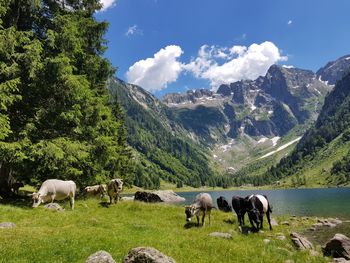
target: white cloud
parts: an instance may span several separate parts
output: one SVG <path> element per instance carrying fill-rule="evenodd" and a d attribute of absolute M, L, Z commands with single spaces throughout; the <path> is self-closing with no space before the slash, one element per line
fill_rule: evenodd
<path fill-rule="evenodd" d="M 128 69 L 126 76 L 128 82 L 138 85 L 151 92 L 154 92 L 166 88 L 169 83 L 176 81 L 179 75 L 183 69 L 182 64 L 177 60 L 183 52 L 181 47 L 174 45 L 170 45 L 166 47 L 159 50 L 152 58 L 148 58 L 137 62 Z"/>
<path fill-rule="evenodd" d="M 290 20 L 287 22 L 287 25 L 291 25 L 293 22 L 294 21 Z"/>
<path fill-rule="evenodd" d="M 139 29 L 137 25 L 132 25 L 134 26 L 130 26 L 127 30 L 125 34 L 127 36 L 131 36 L 136 34 L 139 35 L 143 35 L 143 31 L 140 29 Z"/>
<path fill-rule="evenodd" d="M 101 11 L 104 11 L 115 6 L 116 4 L 116 0 L 100 0 L 100 1 L 102 5 Z"/>
<path fill-rule="evenodd" d="M 230 48 L 214 46 L 210 46 L 205 45 L 201 47 L 198 53 L 198 57 L 194 59 L 188 64 L 183 66 L 185 69 L 193 73 L 195 77 L 209 80 L 213 89 L 217 89 L 220 84 L 226 83 L 230 83 L 244 79 L 255 79 L 261 75 L 265 75 L 270 66 L 278 62 L 287 60 L 287 57 L 282 56 L 276 45 L 271 42 L 267 41 L 260 44 L 253 44 L 248 47 L 242 46 L 234 46 Z M 226 55 L 224 63 L 219 64 L 217 60 L 218 56 L 222 52 Z"/>

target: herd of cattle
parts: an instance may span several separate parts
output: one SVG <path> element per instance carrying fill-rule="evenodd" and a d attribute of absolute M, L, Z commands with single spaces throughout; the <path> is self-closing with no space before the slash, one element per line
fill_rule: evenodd
<path fill-rule="evenodd" d="M 244 225 L 244 217 L 245 213 L 248 213 L 249 220 L 253 228 L 254 229 L 258 230 L 263 228 L 263 216 L 265 213 L 269 224 L 270 230 L 272 230 L 270 215 L 272 211 L 269 201 L 265 195 L 250 195 L 244 198 L 239 196 L 232 196 L 232 207 L 224 197 L 220 196 L 217 200 L 217 204 L 219 209 L 225 212 L 229 212 L 233 209 L 237 216 L 238 222 L 240 226 Z M 199 225 L 199 217 L 202 216 L 201 221 L 202 225 L 204 225 L 204 220 L 207 213 L 210 225 L 210 218 L 211 210 L 214 208 L 212 198 L 209 193 L 199 193 L 195 198 L 194 202 L 190 206 L 186 206 L 185 212 L 187 221 L 190 222 L 192 217 L 196 215 L 197 221 L 197 225 Z"/>
<path fill-rule="evenodd" d="M 271 207 L 267 198 L 265 195 L 250 195 L 244 198 L 239 196 L 232 196 L 232 207 L 224 197 L 220 196 L 217 200 L 218 209 L 229 213 L 233 209 L 237 215 L 239 226 L 244 225 L 244 217 L 245 213 L 248 213 L 249 220 L 253 228 L 258 230 L 263 227 L 263 216 L 265 213 L 271 230 L 272 230 L 270 219 Z M 52 202 L 56 200 L 63 200 L 69 198 L 71 209 L 74 210 L 74 203 L 76 192 L 76 184 L 72 181 L 66 181 L 55 179 L 49 179 L 44 182 L 37 193 L 31 194 L 33 201 L 33 207 L 38 207 L 41 203 Z M 199 224 L 199 218 L 201 215 L 201 224 L 204 225 L 205 216 L 208 215 L 210 225 L 210 217 L 211 211 L 214 207 L 211 195 L 207 193 L 200 193 L 195 198 L 194 202 L 190 205 L 185 207 L 186 221 L 190 222 L 192 217 L 196 216 L 198 226 Z M 110 204 L 115 203 L 119 201 L 123 185 L 123 179 L 112 179 L 108 184 L 104 184 L 84 187 L 83 194 L 86 196 L 100 197 L 101 199 L 106 194 L 108 194 L 110 200 Z"/>
<path fill-rule="evenodd" d="M 76 184 L 72 181 L 66 181 L 55 179 L 50 179 L 43 182 L 38 192 L 31 194 L 33 201 L 33 207 L 38 207 L 41 203 L 52 202 L 56 200 L 63 200 L 69 198 L 72 211 L 74 208 L 74 203 L 76 192 Z M 110 203 L 117 203 L 119 200 L 123 185 L 123 179 L 111 179 L 108 184 L 104 184 L 92 186 L 88 186 L 83 189 L 83 194 L 86 196 L 98 196 L 103 197 L 107 193 L 110 199 Z"/>

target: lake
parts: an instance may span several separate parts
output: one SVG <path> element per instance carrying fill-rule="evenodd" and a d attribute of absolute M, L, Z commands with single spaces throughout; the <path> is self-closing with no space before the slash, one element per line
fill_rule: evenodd
<path fill-rule="evenodd" d="M 209 191 L 216 206 L 216 199 L 220 196 L 224 196 L 231 204 L 231 199 L 233 195 L 236 195 L 244 197 L 253 194 L 263 194 L 267 196 L 272 206 L 273 214 L 286 215 L 311 216 L 336 217 L 343 218 L 350 218 L 350 188 L 324 188 L 320 189 L 290 189 L 268 190 L 236 190 L 214 191 Z M 194 199 L 198 192 L 179 192 L 178 194 L 186 199 L 185 204 L 190 204 Z"/>

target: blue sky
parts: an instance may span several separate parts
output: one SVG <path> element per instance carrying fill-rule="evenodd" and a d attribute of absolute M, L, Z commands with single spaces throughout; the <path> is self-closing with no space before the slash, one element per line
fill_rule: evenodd
<path fill-rule="evenodd" d="M 268 67 L 274 63 L 308 69 L 315 71 L 329 61 L 350 53 L 350 0 L 344 0 L 269 0 L 265 1 L 261 0 L 142 0 L 100 0 L 105 3 L 105 10 L 95 16 L 100 20 L 106 20 L 111 24 L 106 37 L 108 41 L 108 50 L 105 54 L 118 69 L 117 76 L 124 80 L 138 84 L 158 96 L 171 92 L 177 92 L 195 88 L 216 88 L 220 83 L 252 78 L 265 73 Z"/>

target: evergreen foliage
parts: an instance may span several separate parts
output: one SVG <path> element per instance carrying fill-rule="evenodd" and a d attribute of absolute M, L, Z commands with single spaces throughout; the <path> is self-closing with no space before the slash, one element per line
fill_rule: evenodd
<path fill-rule="evenodd" d="M 12 0 L 10 1 L 1 1 L 0 10 L 0 155 L 3 165 L 10 167 L 17 177 L 28 182 L 40 182 L 48 178 L 73 179 L 80 185 L 101 182 L 114 177 L 124 177 L 130 184 L 133 180 L 133 172 L 130 167 L 131 153 L 127 147 L 125 130 L 121 113 L 109 105 L 106 83 L 114 71 L 109 62 L 101 56 L 106 48 L 103 36 L 108 26 L 106 22 L 98 22 L 93 16 L 94 12 L 102 7 L 98 0 L 81 1 L 77 0 L 58 1 L 48 0 Z"/>
<path fill-rule="evenodd" d="M 196 187 L 209 184 L 209 182 L 215 175 L 214 171 L 209 167 L 208 160 L 205 149 L 199 145 L 195 143 L 185 135 L 185 131 L 174 121 L 175 117 L 172 111 L 160 102 L 150 94 L 134 85 L 127 84 L 119 80 L 112 80 L 109 86 L 112 97 L 124 107 L 126 117 L 125 122 L 128 129 L 128 142 L 136 150 L 135 159 L 136 174 L 134 184 L 138 186 L 149 188 L 158 188 L 160 184 L 160 179 L 176 184 L 180 187 L 184 184 Z"/>

